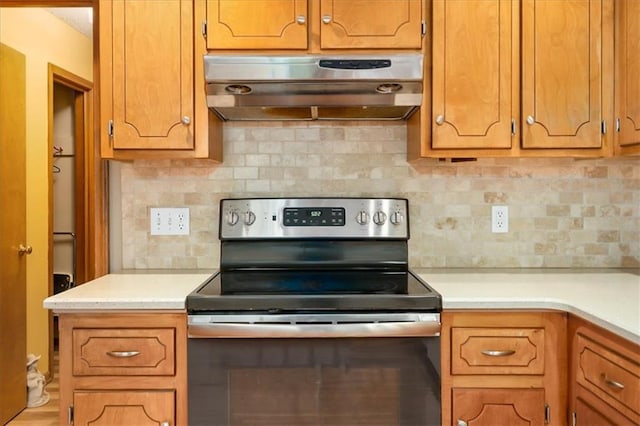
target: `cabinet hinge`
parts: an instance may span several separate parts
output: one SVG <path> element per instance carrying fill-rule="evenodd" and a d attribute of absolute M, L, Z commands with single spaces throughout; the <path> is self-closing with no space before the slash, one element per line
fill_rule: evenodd
<path fill-rule="evenodd" d="M 606 124 L 606 120 L 602 120 L 601 123 L 601 134 L 605 135 L 607 130 Z"/>
<path fill-rule="evenodd" d="M 577 416 L 576 412 L 572 412 L 571 414 L 571 418 L 572 426 L 577 426 Z"/>
<path fill-rule="evenodd" d="M 68 407 L 68 425 L 73 425 L 74 419 L 74 408 L 72 405 Z"/>
<path fill-rule="evenodd" d="M 109 120 L 108 123 L 108 128 L 107 130 L 109 137 L 113 137 L 114 135 L 114 124 L 113 120 Z"/>
<path fill-rule="evenodd" d="M 421 36 L 424 37 L 426 36 L 427 29 L 426 25 L 426 21 L 422 20 L 421 23 Z"/>
<path fill-rule="evenodd" d="M 550 422 L 550 417 L 551 415 L 550 410 L 550 406 L 547 404 L 545 404 L 545 408 L 544 417 L 545 424 L 549 424 Z"/>
<path fill-rule="evenodd" d="M 517 120 L 513 119 L 511 121 L 511 132 L 512 136 L 515 136 L 517 132 L 516 121 Z"/>
<path fill-rule="evenodd" d="M 201 30 L 202 34 L 205 39 L 207 38 L 207 22 L 205 19 L 202 23 Z"/>
<path fill-rule="evenodd" d="M 621 131 L 621 121 L 619 117 L 617 118 L 616 119 L 616 131 L 619 132 Z"/>

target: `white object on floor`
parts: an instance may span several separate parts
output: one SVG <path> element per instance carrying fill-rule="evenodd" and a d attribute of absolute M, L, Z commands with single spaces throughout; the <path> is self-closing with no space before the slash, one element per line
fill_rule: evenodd
<path fill-rule="evenodd" d="M 39 407 L 46 404 L 49 400 L 49 395 L 45 389 L 46 380 L 44 375 L 37 370 L 37 362 L 40 358 L 40 355 L 36 356 L 33 354 L 28 354 L 27 357 L 27 408 Z"/>

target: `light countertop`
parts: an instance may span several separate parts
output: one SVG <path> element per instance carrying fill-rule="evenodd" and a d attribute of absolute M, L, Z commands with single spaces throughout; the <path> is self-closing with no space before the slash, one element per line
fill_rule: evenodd
<path fill-rule="evenodd" d="M 112 310 L 129 309 L 134 310 L 185 309 L 185 299 L 188 294 L 210 277 L 212 273 L 191 273 L 187 274 L 177 273 L 142 274 L 138 273 L 132 274 L 127 273 L 123 274 L 109 274 L 45 299 L 42 306 L 55 312 L 75 310 Z"/>
<path fill-rule="evenodd" d="M 640 343 L 640 276 L 633 273 L 617 272 L 539 272 L 535 273 L 489 272 L 431 272 L 418 270 L 419 275 L 443 296 L 443 309 L 554 309 L 569 312 L 588 320 L 630 340 Z"/>
<path fill-rule="evenodd" d="M 415 270 L 418 274 L 443 296 L 443 309 L 557 309 L 575 314 L 632 341 L 640 343 L 640 276 L 634 273 L 620 272 L 552 272 L 541 270 L 510 272 L 455 270 Z M 138 310 L 185 309 L 185 296 L 203 283 L 212 274 L 208 272 L 185 273 L 136 273 L 110 274 L 45 299 L 42 306 L 57 312 L 80 310 Z"/>

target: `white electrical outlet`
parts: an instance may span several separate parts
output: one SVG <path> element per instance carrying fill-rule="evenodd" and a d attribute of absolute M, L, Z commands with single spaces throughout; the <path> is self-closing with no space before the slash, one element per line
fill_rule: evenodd
<path fill-rule="evenodd" d="M 150 208 L 150 229 L 151 235 L 189 235 L 190 231 L 189 224 L 189 208 Z"/>
<path fill-rule="evenodd" d="M 501 206 L 496 205 L 492 206 L 491 227 L 492 233 L 507 233 L 509 228 L 509 211 L 508 206 Z"/>

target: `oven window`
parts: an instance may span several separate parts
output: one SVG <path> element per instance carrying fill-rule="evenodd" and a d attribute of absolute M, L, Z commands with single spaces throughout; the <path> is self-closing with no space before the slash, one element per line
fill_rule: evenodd
<path fill-rule="evenodd" d="M 439 337 L 421 338 L 251 339 L 190 339 L 188 344 L 189 392 L 189 425 L 345 425 L 440 425 L 440 411 L 439 346 Z"/>

